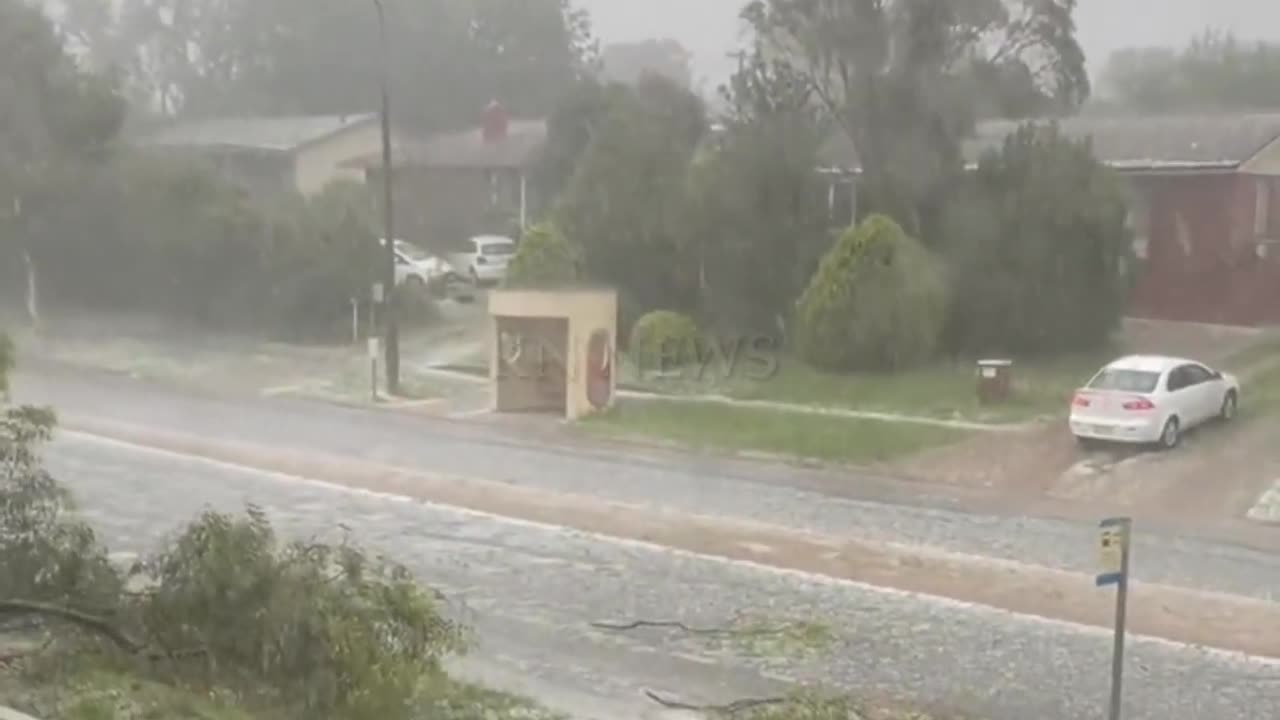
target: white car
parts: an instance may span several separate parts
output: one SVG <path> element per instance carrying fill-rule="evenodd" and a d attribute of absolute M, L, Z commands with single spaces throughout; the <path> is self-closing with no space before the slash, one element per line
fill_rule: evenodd
<path fill-rule="evenodd" d="M 395 279 L 397 286 L 406 286 L 412 289 L 423 290 L 436 287 L 445 282 L 452 270 L 448 262 L 441 258 L 431 254 L 419 247 L 401 239 L 394 241 L 395 257 Z M 385 247 L 385 239 L 381 242 Z"/>
<path fill-rule="evenodd" d="M 509 237 L 494 235 L 481 235 L 469 239 L 463 251 L 449 255 L 449 261 L 457 275 L 477 285 L 499 283 L 505 279 L 509 262 L 516 252 L 516 242 Z"/>
<path fill-rule="evenodd" d="M 1239 379 L 1194 361 L 1175 357 L 1136 355 L 1116 360 L 1099 371 L 1086 386 L 1076 392 L 1072 401 L 1069 422 L 1072 433 L 1082 442 L 1097 440 L 1132 443 L 1155 443 L 1168 450 L 1177 446 L 1184 432 L 1213 419 L 1231 420 L 1237 413 L 1240 391 Z"/>

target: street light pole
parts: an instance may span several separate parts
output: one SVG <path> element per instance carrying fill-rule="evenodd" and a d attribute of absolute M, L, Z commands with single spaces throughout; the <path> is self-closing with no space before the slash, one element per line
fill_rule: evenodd
<path fill-rule="evenodd" d="M 383 269 L 384 301 L 386 384 L 388 395 L 397 395 L 399 391 L 399 296 L 395 280 L 395 264 L 393 199 L 389 77 L 390 71 L 390 54 L 388 44 L 385 13 L 382 0 L 372 0 L 377 10 L 382 54 L 381 85 L 381 127 L 385 256 Z"/>

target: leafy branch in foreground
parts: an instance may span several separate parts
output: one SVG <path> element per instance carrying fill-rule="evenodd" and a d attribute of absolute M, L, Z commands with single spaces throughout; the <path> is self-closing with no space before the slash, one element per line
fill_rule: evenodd
<path fill-rule="evenodd" d="M 75 516 L 68 492 L 40 465 L 40 448 L 53 435 L 54 415 L 45 409 L 0 407 L 0 622 L 22 621 L 27 629 L 44 629 L 59 642 L 41 646 L 37 653 L 55 652 L 74 661 L 96 658 L 108 667 L 125 668 L 135 677 L 208 692 L 225 691 L 254 707 L 271 708 L 271 717 L 288 717 L 396 720 L 413 716 L 429 684 L 448 684 L 440 663 L 446 655 L 464 650 L 463 630 L 441 614 L 436 595 L 418 585 L 405 567 L 369 555 L 345 539 L 337 544 L 279 542 L 263 512 L 251 506 L 242 518 L 207 511 L 151 558 L 134 566 L 128 577 L 113 565 L 90 527 Z M 126 591 L 127 580 L 144 584 L 144 592 Z"/>

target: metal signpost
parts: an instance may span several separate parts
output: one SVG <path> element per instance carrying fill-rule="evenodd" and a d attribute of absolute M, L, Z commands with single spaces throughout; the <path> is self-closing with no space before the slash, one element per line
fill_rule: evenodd
<path fill-rule="evenodd" d="M 1132 518 L 1120 517 L 1101 520 L 1099 541 L 1100 561 L 1099 573 L 1096 577 L 1096 585 L 1100 587 L 1111 585 L 1117 585 L 1110 705 L 1108 720 L 1120 720 L 1123 676 L 1123 664 L 1129 572 L 1130 544 L 1132 525 Z"/>

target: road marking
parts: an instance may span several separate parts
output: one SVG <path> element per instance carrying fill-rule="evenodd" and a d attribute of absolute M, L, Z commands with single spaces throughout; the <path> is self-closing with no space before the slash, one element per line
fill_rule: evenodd
<path fill-rule="evenodd" d="M 711 562 L 726 566 L 800 579 L 810 583 L 849 588 L 884 596 L 933 604 L 940 607 L 981 615 L 1107 638 L 1113 633 L 1109 628 L 1017 612 L 979 603 L 914 591 L 905 590 L 740 559 L 670 547 L 656 543 L 617 537 L 556 524 L 522 519 L 474 509 L 449 505 L 399 494 L 360 488 L 206 457 L 167 450 L 79 431 L 63 430 L 60 435 L 86 442 L 195 463 L 241 473 L 252 474 L 290 484 L 297 484 L 402 504 L 417 504 L 439 511 L 585 538 L 602 543 Z M 1137 643 L 1197 653 L 1223 661 L 1280 669 L 1280 659 L 1188 643 L 1154 636 L 1130 633 L 1129 638 Z"/>

